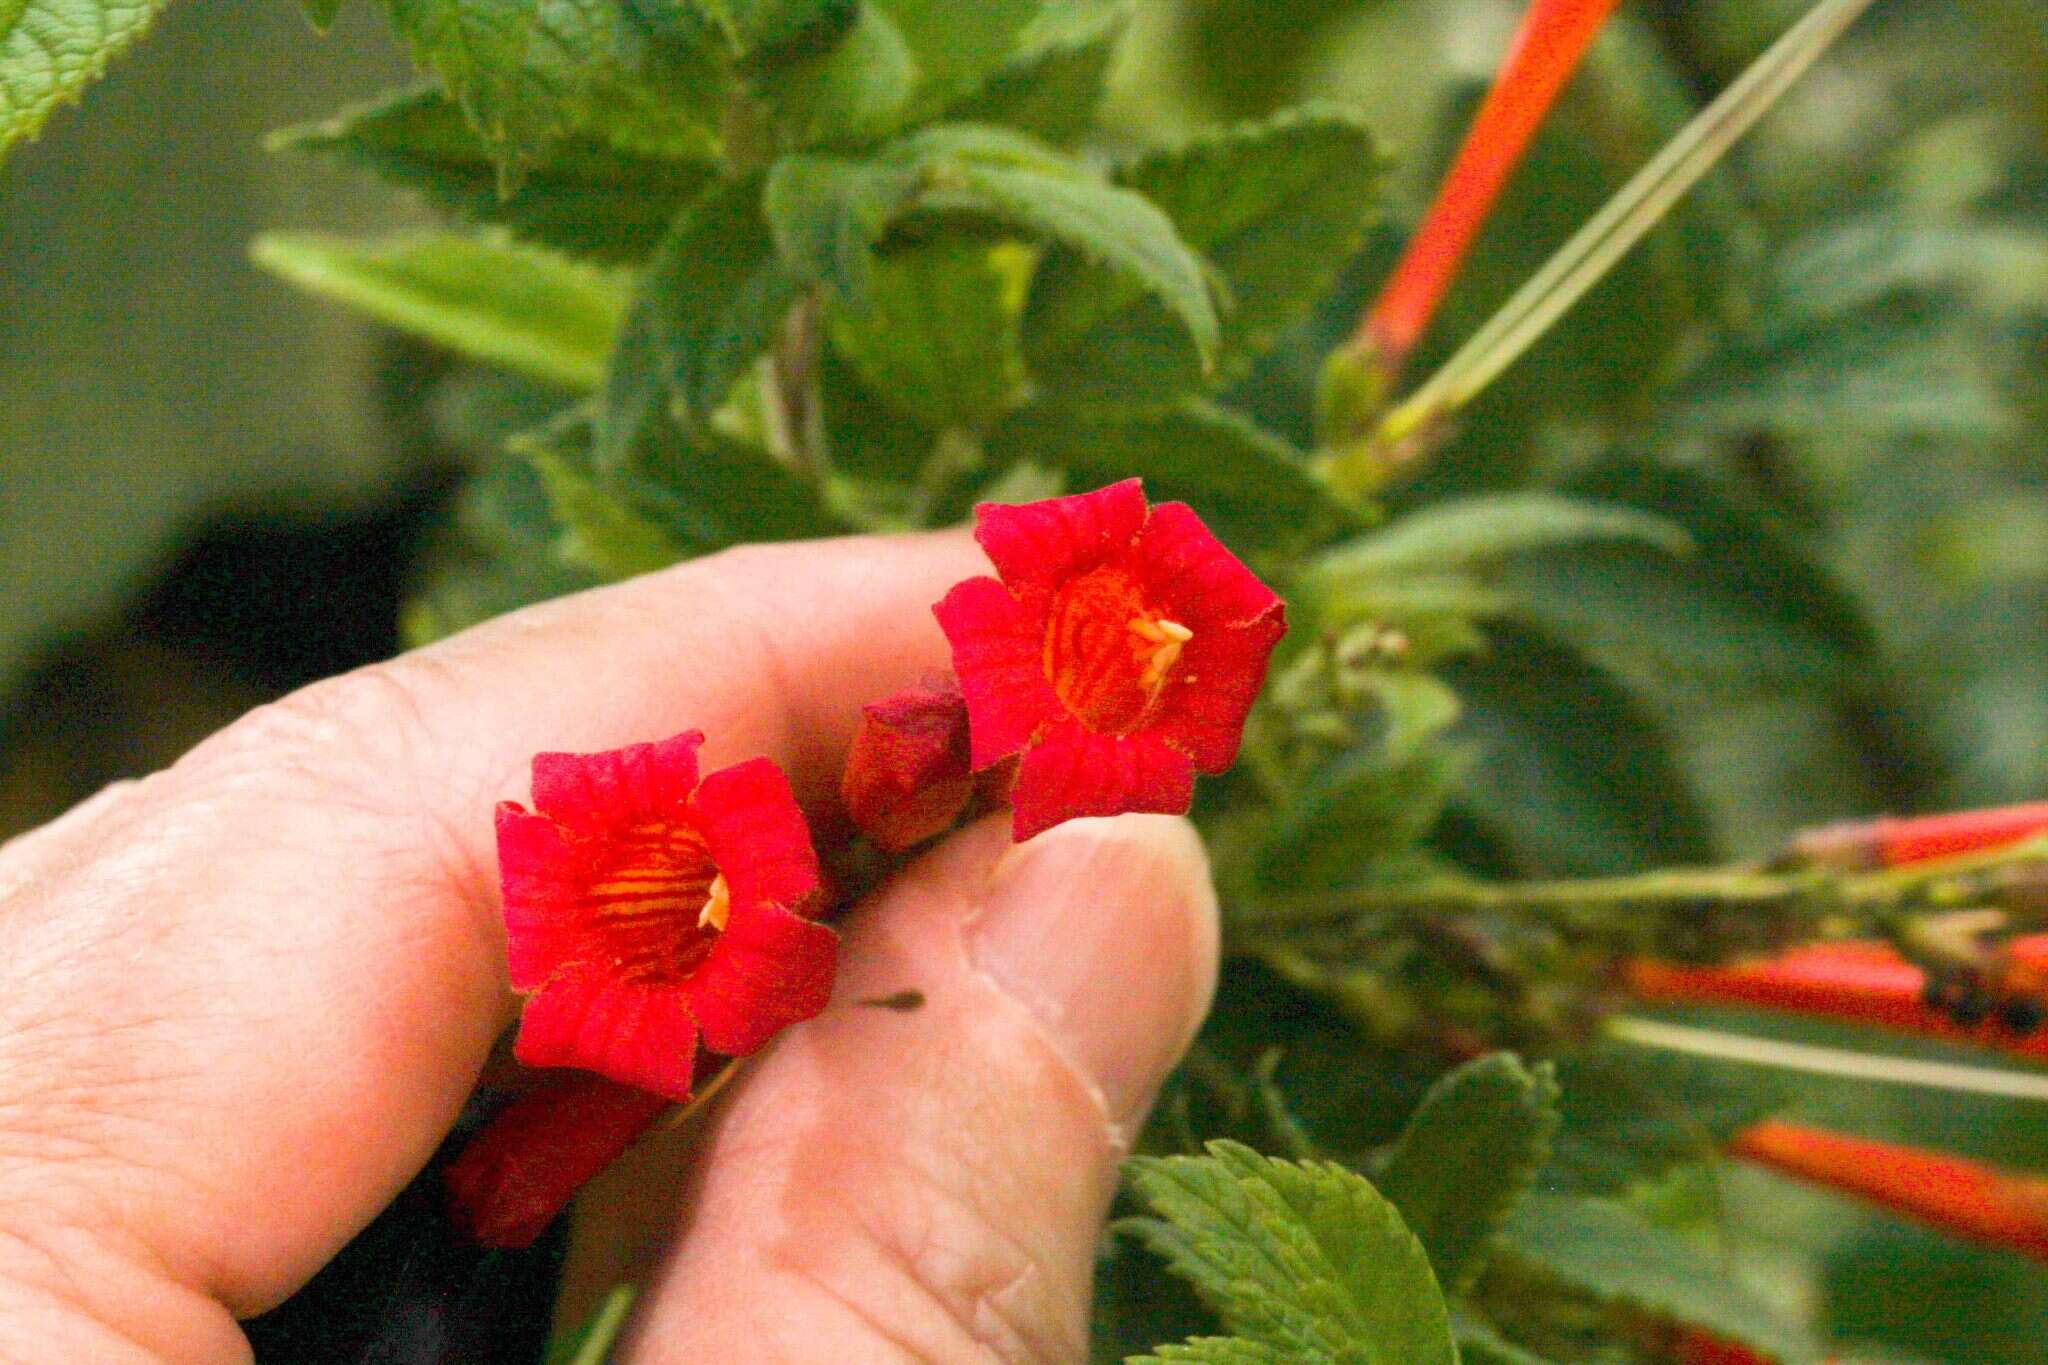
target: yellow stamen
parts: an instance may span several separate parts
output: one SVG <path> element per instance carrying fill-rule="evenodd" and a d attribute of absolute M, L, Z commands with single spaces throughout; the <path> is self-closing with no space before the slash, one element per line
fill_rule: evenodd
<path fill-rule="evenodd" d="M 715 931 L 721 931 L 726 927 L 730 912 L 730 890 L 725 877 L 721 872 L 713 880 L 708 890 L 706 901 L 700 913 L 699 928 L 708 927 Z"/>
<path fill-rule="evenodd" d="M 1162 686 L 1169 672 L 1178 661 L 1186 643 L 1193 639 L 1193 632 L 1187 627 L 1169 619 L 1140 616 L 1131 620 L 1127 625 L 1131 632 L 1152 645 L 1139 684 L 1154 692 Z"/>

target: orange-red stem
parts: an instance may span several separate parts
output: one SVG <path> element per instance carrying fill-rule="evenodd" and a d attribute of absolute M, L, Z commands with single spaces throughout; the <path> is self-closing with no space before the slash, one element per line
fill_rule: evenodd
<path fill-rule="evenodd" d="M 2016 1055 L 2048 1060 L 2048 1029 L 2020 1035 L 1992 1020 L 1967 1027 L 1926 1001 L 1926 973 L 1883 943 L 1858 941 L 1809 946 L 1770 959 L 1716 966 L 1690 966 L 1650 960 L 1635 960 L 1624 965 L 1624 981 L 1633 994 L 1648 1002 L 1744 1006 L 1839 1020 L 1992 1047 Z M 2015 940 L 2007 949 L 2013 962 L 2048 971 L 2048 935 Z"/>
<path fill-rule="evenodd" d="M 2048 1177 L 2011 1172 L 1952 1155 L 1854 1137 L 1780 1121 L 1767 1121 L 1740 1132 L 1730 1144 L 1731 1153 L 1748 1162 L 1864 1200 L 1905 1217 L 1980 1242 L 2008 1249 L 2048 1262 Z"/>
<path fill-rule="evenodd" d="M 1353 340 L 1389 372 L 1398 370 L 1426 329 L 1497 198 L 1525 154 L 1529 143 L 1618 0 L 1534 0 L 1431 206 Z"/>
<path fill-rule="evenodd" d="M 2048 801 L 1906 818 L 1885 818 L 1827 826 L 1795 835 L 1788 850 L 1801 861 L 1854 868 L 1897 867 L 1998 848 L 2048 833 Z"/>

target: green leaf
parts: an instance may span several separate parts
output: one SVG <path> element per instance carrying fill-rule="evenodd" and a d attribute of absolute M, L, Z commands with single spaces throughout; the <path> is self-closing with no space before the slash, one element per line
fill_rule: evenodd
<path fill-rule="evenodd" d="M 1013 243 L 992 242 L 978 235 L 950 231 L 890 251 L 875 261 L 861 295 L 827 300 L 826 323 L 834 347 L 872 390 L 930 429 L 981 430 L 1015 403 L 1025 381 L 1017 325 L 1030 264 L 1028 252 Z"/>
<path fill-rule="evenodd" d="M 650 254 L 680 209 L 703 191 L 715 172 L 710 164 L 647 155 L 620 148 L 594 136 L 573 133 L 547 142 L 526 168 L 520 187 L 508 196 L 499 191 L 499 152 L 469 125 L 457 107 L 436 89 L 403 91 L 345 111 L 328 120 L 284 130 L 269 139 L 270 148 L 311 154 L 360 168 L 426 197 L 435 206 L 470 220 L 504 225 L 516 235 L 572 254 L 619 261 L 640 261 Z"/>
<path fill-rule="evenodd" d="M 1533 875 L 1587 875 L 1625 871 L 1669 862 L 1704 861 L 1709 855 L 1707 828 L 1696 797 L 1674 760 L 1668 738 L 1653 717 L 1606 673 L 1578 653 L 1522 628 L 1504 625 L 1489 629 L 1489 651 L 1481 658 L 1452 660 L 1441 673 L 1466 705 L 1464 717 L 1452 733 L 1478 751 L 1456 803 L 1515 855 L 1521 871 Z"/>
<path fill-rule="evenodd" d="M 782 145 L 797 147 L 849 142 L 882 136 L 899 126 L 918 77 L 916 59 L 890 17 L 873 2 L 858 7 L 855 26 L 831 51 L 782 64 L 753 82 L 753 88 L 769 110 Z"/>
<path fill-rule="evenodd" d="M 1130 1358 L 1129 1365 L 1293 1365 L 1297 1362 L 1315 1365 L 1301 1357 L 1285 1355 L 1275 1348 L 1241 1338 L 1196 1338 L 1185 1343 L 1160 1346 L 1147 1356 Z"/>
<path fill-rule="evenodd" d="M 324 34 L 331 26 L 344 0 L 300 0 L 301 7 L 316 30 Z"/>
<path fill-rule="evenodd" d="M 1812 557 L 1775 526 L 1701 473 L 1646 461 L 1613 458 L 1588 468 L 1565 482 L 1563 493 L 1663 518 L 1689 536 L 1698 552 L 1682 558 L 1643 545 L 1615 542 L 1558 548 L 1519 557 L 1499 581 L 1520 600 L 1522 612 L 1558 637 L 1575 641 L 1627 676 L 1691 686 L 1708 681 L 1740 687 L 1821 683 L 1847 675 L 1870 650 L 1869 632 L 1855 604 Z"/>
<path fill-rule="evenodd" d="M 1225 540 L 1244 549 L 1308 544 L 1356 523 L 1356 515 L 1307 472 L 1305 458 L 1289 444 L 1231 410 L 1205 400 L 1193 398 L 1147 410 L 1075 410 L 1042 404 L 1019 410 L 991 433 L 987 449 L 998 464 L 1027 459 L 1076 472 L 1082 482 L 1102 483 L 1136 475 L 1145 479 L 1154 498 L 1182 499 L 1192 504 Z"/>
<path fill-rule="evenodd" d="M 767 349 L 796 294 L 796 283 L 777 254 L 761 206 L 762 178 L 758 175 L 716 184 L 682 214 L 656 251 L 624 324 L 605 381 L 600 422 L 599 465 L 614 468 L 672 398 L 693 427 L 703 427 L 743 373 Z"/>
<path fill-rule="evenodd" d="M 1783 1365 L 1801 1365 L 1821 1359 L 1818 1348 L 1801 1327 L 1783 1320 L 1769 1302 L 1727 1276 L 1714 1262 L 1686 1242 L 1612 1201 L 1533 1195 L 1511 1216 L 1504 1233 L 1500 1264 L 1535 1273 L 1539 1279 L 1597 1302 L 1658 1320 L 1691 1326 L 1765 1353 Z"/>
<path fill-rule="evenodd" d="M 1377 213 L 1384 162 L 1366 128 L 1351 113 L 1317 105 L 1215 133 L 1175 149 L 1146 155 L 1118 169 L 1116 182 L 1162 209 L 1188 245 L 1207 259 L 1229 306 L 1219 365 L 1207 379 L 1236 379 L 1286 328 L 1299 321 L 1357 247 Z M 1059 253 L 1049 260 L 1034 291 L 1026 323 L 1027 352 L 1034 373 L 1051 389 L 1073 398 L 1121 404 L 1185 390 L 1204 381 L 1206 364 L 1169 325 L 1156 302 L 1104 284 L 1079 253 Z"/>
<path fill-rule="evenodd" d="M 914 56 L 919 75 L 918 107 L 935 110 L 977 87 L 1014 52 L 1026 27 L 1038 13 L 1044 0 L 979 0 L 965 5 L 958 0 L 868 0 L 869 5 L 887 14 Z"/>
<path fill-rule="evenodd" d="M 774 461 L 767 453 L 706 431 L 687 431 L 664 415 L 646 426 L 616 468 L 598 464 L 594 419 L 587 409 L 575 409 L 543 429 L 515 438 L 514 446 L 547 474 L 552 502 L 568 535 L 556 544 L 567 560 L 622 575 L 744 542 L 800 539 L 843 532 L 846 528 L 827 515 L 814 488 Z"/>
<path fill-rule="evenodd" d="M 1072 143 L 1093 128 L 1110 69 L 1129 17 L 1128 5 L 1112 4 L 1089 10 L 1027 48 L 995 72 L 981 89 L 946 111 L 946 121 L 1002 125 L 1017 128 L 1058 144 Z"/>
<path fill-rule="evenodd" d="M 79 95 L 84 86 L 101 75 L 109 63 L 145 33 L 168 0 L 0 0 L 0 152 L 22 139 L 34 136 L 58 105 Z"/>
<path fill-rule="evenodd" d="M 1597 503 L 1540 492 L 1479 495 L 1432 504 L 1322 555 L 1313 572 L 1334 579 L 1374 580 L 1413 575 L 1428 576 L 1487 568 L 1512 555 L 1530 551 L 1602 542 L 1624 542 L 1668 554 L 1683 554 L 1691 549 L 1690 537 L 1670 520 L 1625 506 Z"/>
<path fill-rule="evenodd" d="M 1516 1204 L 1529 1192 L 1548 1155 L 1559 1121 L 1557 1083 L 1548 1064 L 1531 1069 L 1511 1053 L 1497 1053 L 1468 1063 L 1447 1075 L 1427 1096 L 1378 1173 L 1378 1185 L 1427 1250 L 1440 1283 L 1453 1295 L 1463 1293 L 1478 1277 L 1495 1236 Z"/>
<path fill-rule="evenodd" d="M 451 234 L 404 234 L 364 241 L 316 234 L 274 233 L 259 237 L 250 248 L 256 263 L 310 292 L 348 304 L 384 322 L 481 360 L 574 390 L 595 388 L 624 310 L 624 294 L 615 276 L 532 248 Z"/>
<path fill-rule="evenodd" d="M 1456 1365 L 1448 1314 L 1427 1258 L 1394 1209 L 1362 1176 L 1331 1163 L 1296 1163 L 1267 1158 L 1238 1144 L 1217 1140 L 1202 1157 L 1138 1158 L 1129 1163 L 1132 1183 L 1160 1217 L 1131 1220 L 1130 1226 L 1207 1300 L 1231 1332 L 1279 1350 L 1285 1360 L 1353 1362 L 1357 1365 Z"/>
<path fill-rule="evenodd" d="M 1106 183 L 1079 162 L 1025 136 L 993 127 L 942 125 L 904 140 L 892 152 L 892 159 L 919 169 L 928 179 L 920 207 L 980 214 L 1044 237 L 1113 272 L 1158 302 L 1187 332 L 1204 369 L 1211 364 L 1221 337 L 1216 305 L 1200 261 L 1177 233 L 1174 223 L 1142 194 Z"/>
<path fill-rule="evenodd" d="M 778 252 L 793 275 L 802 283 L 823 283 L 847 303 L 864 306 L 874 271 L 873 248 L 891 222 L 909 206 L 918 188 L 918 177 L 912 170 L 830 156 L 793 155 L 780 158 L 768 172 L 762 202 Z"/>
<path fill-rule="evenodd" d="M 1463 1365 L 1554 1365 L 1550 1361 L 1509 1341 L 1490 1325 L 1467 1312 L 1453 1312 L 1453 1331 L 1459 1347 Z"/>
<path fill-rule="evenodd" d="M 1618 1194 L 1686 1164 L 1716 1160 L 1730 1136 L 1782 1108 L 1792 1097 L 1792 1086 L 1777 1075 L 1752 1067 L 1737 1067 L 1670 1052 L 1608 1044 L 1575 1050 L 1559 1060 L 1562 1121 L 1541 1184 L 1548 1193 Z"/>

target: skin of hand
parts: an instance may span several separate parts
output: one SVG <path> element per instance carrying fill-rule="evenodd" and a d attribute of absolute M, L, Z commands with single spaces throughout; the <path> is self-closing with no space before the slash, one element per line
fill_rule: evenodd
<path fill-rule="evenodd" d="M 268 1309 L 306 1281 L 426 1163 L 517 1007 L 505 983 L 491 815 L 496 799 L 524 799 L 533 752 L 602 749 L 702 727 L 707 769 L 763 753 L 785 766 L 807 806 L 826 809 L 861 705 L 946 662 L 929 604 L 984 565 L 964 534 L 748 547 L 515 614 L 396 660 L 319 684 L 248 715 L 160 774 L 112 789 L 0 850 L 0 1361 L 107 1365 L 248 1360 L 236 1319 Z M 683 1150 L 668 1133 L 622 1161 L 579 1206 L 574 1260 L 583 1279 L 646 1275 L 626 1360 L 1056 1362 L 1083 1359 L 1090 1265 L 1119 1155 L 1209 1005 L 1217 952 L 1215 906 L 1200 845 L 1184 821 L 1136 816 L 1074 823 L 1012 849 L 997 818 L 946 839 L 849 916 L 834 1004 L 752 1061 Z M 907 990 L 924 997 L 915 1011 L 862 1005 Z"/>

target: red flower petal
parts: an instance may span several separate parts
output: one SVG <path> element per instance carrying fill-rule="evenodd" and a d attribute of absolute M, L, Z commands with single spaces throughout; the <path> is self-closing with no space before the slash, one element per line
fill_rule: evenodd
<path fill-rule="evenodd" d="M 1212 774 L 1223 772 L 1234 762 L 1241 743 L 1244 725 L 1264 682 L 1270 654 L 1287 630 L 1282 609 L 1242 626 L 1219 626 L 1197 631 L 1184 648 L 1178 666 L 1167 684 L 1149 731 L 1190 756 L 1197 770 Z"/>
<path fill-rule="evenodd" d="M 951 827 L 974 793 L 967 707 L 957 681 L 944 676 L 863 706 L 863 722 L 853 741 L 841 779 L 841 798 L 854 825 L 884 850 L 901 852 Z"/>
<path fill-rule="evenodd" d="M 496 810 L 496 827 L 510 979 L 515 990 L 528 991 L 537 988 L 549 975 L 578 959 L 582 943 L 581 917 L 576 908 L 580 896 L 579 857 L 559 825 L 512 802 L 502 802 Z"/>
<path fill-rule="evenodd" d="M 971 762 L 977 771 L 1022 750 L 1042 728 L 1063 718 L 1066 713 L 1044 671 L 1044 611 L 1021 603 L 995 579 L 978 577 L 957 584 L 933 610 L 951 645 L 954 663 L 971 720 Z"/>
<path fill-rule="evenodd" d="M 981 504 L 975 508 L 977 539 L 1006 585 L 1014 589 L 1055 584 L 1062 579 L 1098 565 L 1128 547 L 1146 522 L 1147 506 L 1140 480 L 1130 479 L 1092 492 L 1019 505 Z"/>
<path fill-rule="evenodd" d="M 617 1158 L 671 1106 L 668 1098 L 597 1077 L 571 1074 L 519 1098 L 491 1121 L 444 1171 L 451 1212 L 458 1226 L 477 1242 L 490 1247 L 517 1248 L 531 1245 L 580 1188 Z"/>
<path fill-rule="evenodd" d="M 755 1052 L 783 1028 L 819 1014 L 829 1000 L 836 967 L 837 936 L 831 929 L 772 904 L 746 904 L 735 898 L 730 919 L 703 965 L 682 985 L 707 1047 L 725 1055 L 742 1056 Z"/>
<path fill-rule="evenodd" d="M 674 986 L 639 986 L 608 977 L 593 968 L 576 968 L 554 974 L 526 1004 L 515 1046 L 516 1059 L 533 1067 L 572 1067 L 595 1071 L 614 1080 L 681 1101 L 689 1099 L 699 1029 L 686 1006 L 682 990 Z"/>
<path fill-rule="evenodd" d="M 1175 502 L 1154 506 L 1129 563 L 1153 602 L 1171 618 L 1198 631 L 1226 625 L 1243 625 L 1282 610 L 1282 600 L 1225 547 L 1186 504 Z"/>
<path fill-rule="evenodd" d="M 577 831 L 606 829 L 643 820 L 671 817 L 680 812 L 698 781 L 697 752 L 703 742 L 702 732 L 691 730 L 660 742 L 640 744 L 593 754 L 547 753 L 536 755 L 531 769 L 534 810 Z"/>
<path fill-rule="evenodd" d="M 1069 819 L 1132 812 L 1185 813 L 1192 803 L 1194 768 L 1189 758 L 1149 731 L 1121 737 L 1095 733 L 1070 720 L 1055 727 L 1024 754 L 1012 796 L 1014 804 L 1013 837 L 1020 842 Z"/>
<path fill-rule="evenodd" d="M 696 792 L 691 808 L 714 863 L 727 880 L 735 915 L 751 903 L 770 903 L 795 909 L 814 893 L 820 885 L 819 867 L 806 821 L 795 800 L 788 779 L 772 761 L 759 757 L 706 776 Z"/>

